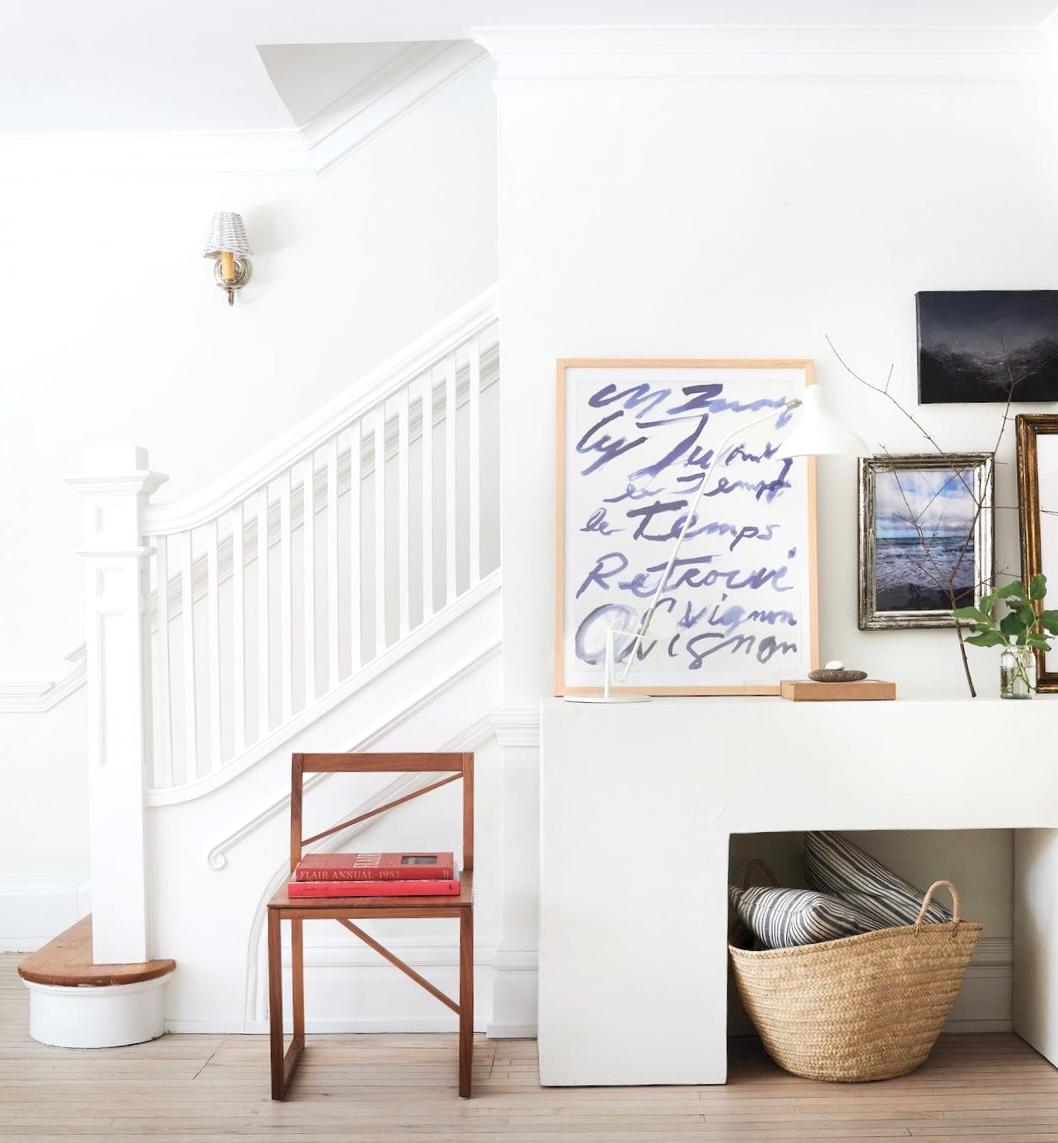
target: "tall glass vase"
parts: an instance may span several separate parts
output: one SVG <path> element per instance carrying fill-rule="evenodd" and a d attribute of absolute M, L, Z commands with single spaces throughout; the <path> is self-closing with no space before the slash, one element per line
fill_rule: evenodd
<path fill-rule="evenodd" d="M 1008 646 L 1002 651 L 1000 659 L 1000 694 L 1003 699 L 1030 699 L 1035 696 L 1036 684 L 1036 654 L 1030 646 Z"/>

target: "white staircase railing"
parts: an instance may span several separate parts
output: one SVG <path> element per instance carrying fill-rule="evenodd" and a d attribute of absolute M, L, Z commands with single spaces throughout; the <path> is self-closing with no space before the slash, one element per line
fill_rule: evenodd
<path fill-rule="evenodd" d="M 149 472 L 143 450 L 102 450 L 90 457 L 86 475 L 73 479 L 85 500 L 88 607 L 87 667 L 96 774 L 124 775 L 122 799 L 106 794 L 93 811 L 93 837 L 114 827 L 122 809 L 170 800 L 169 793 L 249 763 L 288 723 L 295 730 L 328 695 L 337 702 L 380 660 L 468 596 L 498 567 L 498 455 L 495 445 L 499 366 L 495 292 L 489 290 L 210 488 L 179 502 L 153 505 L 148 499 L 163 479 Z M 97 942 L 107 947 L 110 960 L 144 959 L 120 954 L 143 949 L 99 915 L 96 856 L 92 856 Z M 117 834 L 100 842 L 102 866 L 142 865 L 142 837 Z M 120 767 L 110 761 L 120 738 Z M 134 764 L 130 744 L 143 739 Z M 142 652 L 130 662 L 137 638 Z"/>
<path fill-rule="evenodd" d="M 153 719 L 152 784 L 156 789 L 193 782 L 216 771 L 359 671 L 478 583 L 496 556 L 482 553 L 482 494 L 494 478 L 481 470 L 497 458 L 482 446 L 481 398 L 499 376 L 495 312 L 490 295 L 427 336 L 427 345 L 383 369 L 321 418 L 280 443 L 198 504 L 159 505 L 146 510 L 142 531 L 150 543 L 151 590 L 157 605 L 152 616 Z"/>

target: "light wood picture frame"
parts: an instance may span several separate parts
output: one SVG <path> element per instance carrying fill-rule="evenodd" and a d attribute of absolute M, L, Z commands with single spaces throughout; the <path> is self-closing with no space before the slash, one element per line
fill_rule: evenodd
<path fill-rule="evenodd" d="M 625 686 L 621 681 L 632 637 L 618 639 L 617 692 L 659 695 L 779 695 L 781 680 L 803 676 L 819 662 L 815 463 L 812 458 L 780 459 L 775 455 L 789 428 L 785 402 L 813 382 L 813 362 L 803 359 L 636 359 L 572 358 L 557 361 L 555 694 L 596 694 L 602 687 L 601 641 L 612 619 L 624 632 L 637 628 L 682 525 L 681 508 L 686 509 L 716 445 L 743 419 L 749 422 L 774 407 L 776 422 L 758 426 L 725 447 L 672 575 Z"/>
<path fill-rule="evenodd" d="M 1035 574 L 1048 575 L 1050 606 L 1054 606 L 1055 595 L 1058 590 L 1058 414 L 1021 414 L 1016 417 L 1017 468 L 1022 579 L 1027 583 Z M 1047 653 L 1037 651 L 1037 692 L 1058 693 L 1058 651 Z"/>

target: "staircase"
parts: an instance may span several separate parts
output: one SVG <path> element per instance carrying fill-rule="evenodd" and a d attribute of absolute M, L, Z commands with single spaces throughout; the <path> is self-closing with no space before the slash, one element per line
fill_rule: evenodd
<path fill-rule="evenodd" d="M 498 326 L 495 293 L 490 289 L 212 486 L 182 501 L 154 502 L 164 477 L 150 471 L 143 449 L 95 450 L 74 483 L 84 500 L 92 827 L 93 959 L 101 963 L 137 962 L 164 955 L 178 962 L 166 999 L 166 1026 L 177 1030 L 240 1031 L 262 1029 L 266 1015 L 260 969 L 263 905 L 283 876 L 291 752 L 355 749 L 478 749 L 490 740 L 488 712 L 499 703 L 500 601 L 497 433 L 499 389 Z M 389 984 L 366 1007 L 327 987 L 328 969 L 357 955 L 327 943 L 306 952 L 311 994 L 314 966 L 325 989 L 316 1028 L 448 1027 L 405 1006 L 403 1024 L 385 1016 Z M 307 815 L 325 826 L 399 794 L 417 779 L 320 777 L 307 798 Z M 403 808 L 385 825 L 387 847 L 440 844 L 430 822 Z M 445 966 L 450 940 L 441 933 L 433 945 L 405 951 L 405 958 Z M 341 848 L 365 826 L 327 840 Z"/>

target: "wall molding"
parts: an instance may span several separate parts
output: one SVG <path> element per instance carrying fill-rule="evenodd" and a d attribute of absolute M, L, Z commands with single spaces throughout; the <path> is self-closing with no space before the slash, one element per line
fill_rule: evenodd
<path fill-rule="evenodd" d="M 488 55 L 470 41 L 451 41 L 441 45 L 420 45 L 401 54 L 389 67 L 369 78 L 373 84 L 355 86 L 302 126 L 265 130 L 61 135 L 10 135 L 0 137 L 0 177 L 133 174 L 164 175 L 211 174 L 258 175 L 309 179 L 321 177 L 475 66 L 487 63 Z"/>
<path fill-rule="evenodd" d="M 47 713 L 84 685 L 86 681 L 86 645 L 82 643 L 66 655 L 65 659 L 70 665 L 64 674 L 53 680 L 0 681 L 0 713 Z"/>
<path fill-rule="evenodd" d="M 35 951 L 91 911 L 89 878 L 86 872 L 63 873 L 17 874 L 0 876 L 0 953 Z"/>
<path fill-rule="evenodd" d="M 497 60 L 499 84 L 524 80 L 613 79 L 791 80 L 977 82 L 1053 84 L 1055 80 L 1053 57 L 1048 35 L 1041 29 L 1028 27 L 938 26 L 822 26 L 816 27 L 614 26 L 610 27 L 480 27 L 473 30 L 474 39 Z"/>
<path fill-rule="evenodd" d="M 538 748 L 540 743 L 540 717 L 538 708 L 497 708 L 489 717 L 491 727 L 500 746 L 505 748 L 509 747 Z"/>

